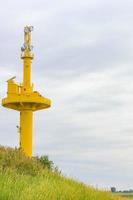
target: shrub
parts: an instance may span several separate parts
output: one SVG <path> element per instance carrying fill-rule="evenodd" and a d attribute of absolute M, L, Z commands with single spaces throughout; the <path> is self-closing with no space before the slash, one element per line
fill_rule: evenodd
<path fill-rule="evenodd" d="M 45 168 L 50 169 L 48 170 L 53 170 L 54 166 L 54 165 L 53 161 L 50 161 L 47 155 L 45 156 L 46 155 L 39 157 L 37 157 L 37 161 L 38 159 L 39 161 L 44 167 Z"/>

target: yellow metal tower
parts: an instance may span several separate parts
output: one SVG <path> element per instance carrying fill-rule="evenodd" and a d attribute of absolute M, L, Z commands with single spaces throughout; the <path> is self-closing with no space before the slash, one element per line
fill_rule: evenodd
<path fill-rule="evenodd" d="M 20 147 L 27 156 L 32 157 L 32 131 L 33 115 L 33 111 L 35 111 L 48 108 L 51 106 L 51 101 L 48 99 L 40 95 L 37 91 L 33 91 L 33 86 L 31 83 L 31 63 L 34 56 L 32 52 L 33 47 L 31 44 L 31 31 L 33 31 L 33 27 L 31 26 L 26 26 L 24 29 L 24 43 L 23 47 L 21 47 L 22 52 L 21 55 L 21 59 L 23 59 L 23 83 L 21 84 L 16 84 L 14 81 L 14 77 L 8 80 L 8 88 L 7 97 L 2 100 L 2 105 L 5 107 L 16 110 L 20 112 L 20 125 L 19 129 L 20 137 Z"/>

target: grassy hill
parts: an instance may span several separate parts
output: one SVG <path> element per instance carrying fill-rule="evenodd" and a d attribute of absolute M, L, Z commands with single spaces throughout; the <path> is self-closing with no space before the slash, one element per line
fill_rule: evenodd
<path fill-rule="evenodd" d="M 56 168 L 53 167 L 53 163 L 46 158 L 48 157 L 34 158 L 30 159 L 25 156 L 20 150 L 8 148 L 0 147 L 0 200 L 121 200 L 121 197 L 115 197 L 110 193 L 96 190 L 81 183 L 74 181 L 76 180 L 69 179 L 61 175 Z"/>

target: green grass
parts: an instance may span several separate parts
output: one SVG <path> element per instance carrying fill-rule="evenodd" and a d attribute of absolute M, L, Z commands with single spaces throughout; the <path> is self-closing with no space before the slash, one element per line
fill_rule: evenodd
<path fill-rule="evenodd" d="M 69 179 L 63 176 L 53 167 L 49 169 L 47 163 L 43 163 L 37 158 L 30 159 L 25 156 L 20 150 L 14 150 L 9 148 L 5 148 L 1 147 L 0 150 L 0 200 L 121 200 L 123 199 L 108 192 L 100 191 L 71 179 Z"/>

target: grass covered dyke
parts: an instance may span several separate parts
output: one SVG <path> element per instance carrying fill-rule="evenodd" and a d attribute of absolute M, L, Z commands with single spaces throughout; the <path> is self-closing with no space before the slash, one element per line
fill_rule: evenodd
<path fill-rule="evenodd" d="M 121 200 L 121 198 L 116 196 L 116 197 L 111 193 L 97 190 L 91 187 L 89 187 L 81 183 L 74 181 L 76 180 L 69 179 L 61 175 L 57 169 L 53 165 L 52 161 L 49 161 L 46 156 L 39 158 L 38 157 L 30 159 L 25 156 L 20 150 L 8 148 L 1 147 L 0 150 L 0 200 Z"/>

